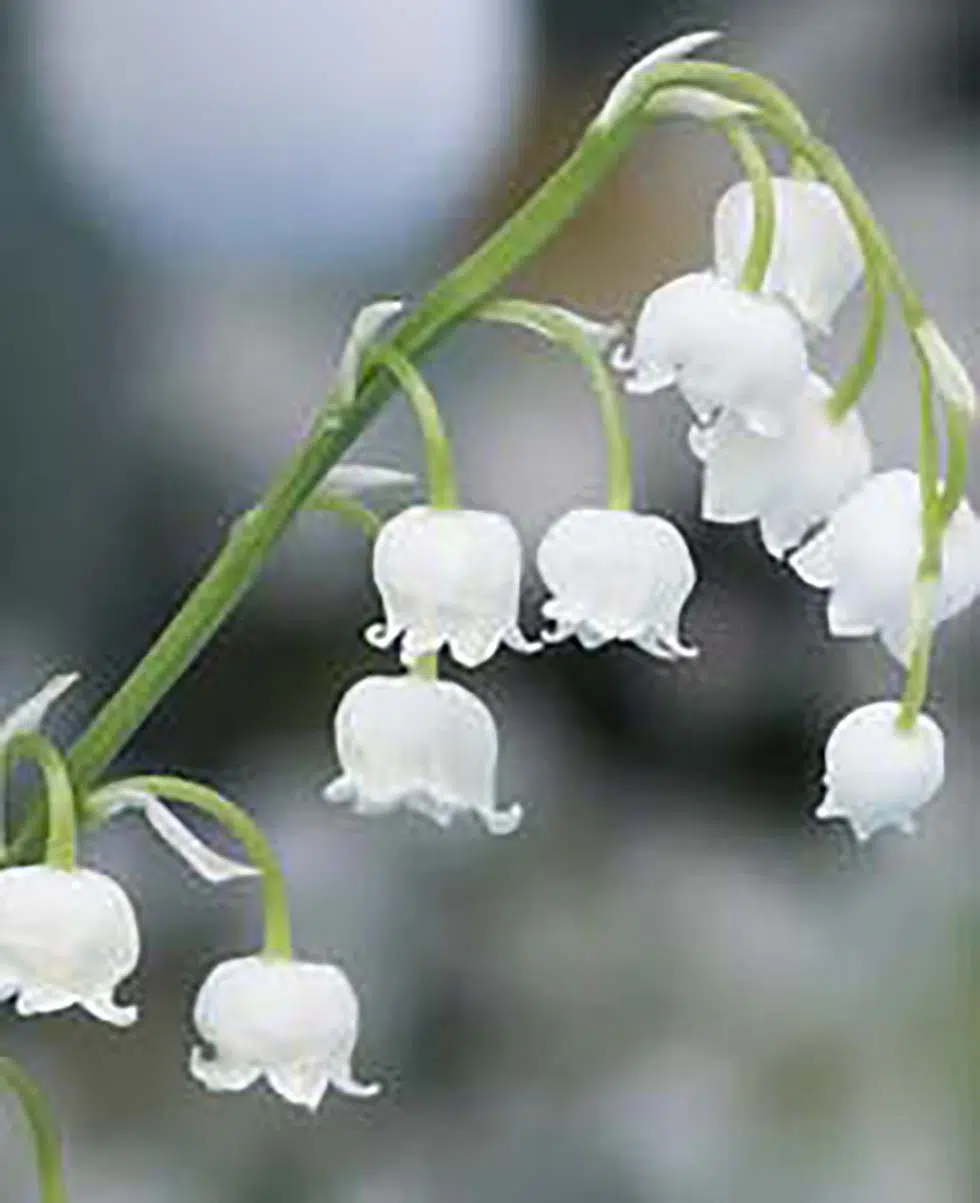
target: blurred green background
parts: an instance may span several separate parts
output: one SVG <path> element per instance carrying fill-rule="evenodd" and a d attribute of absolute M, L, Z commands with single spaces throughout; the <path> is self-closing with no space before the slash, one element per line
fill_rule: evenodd
<path fill-rule="evenodd" d="M 685 628 L 703 654 L 694 664 L 663 665 L 622 646 L 589 656 L 569 646 L 529 662 L 503 655 L 468 679 L 501 726 L 501 798 L 528 808 L 520 833 L 497 842 L 464 820 L 446 834 L 414 815 L 373 822 L 324 807 L 318 791 L 335 772 L 329 717 L 348 684 L 387 665 L 359 636 L 378 611 L 362 539 L 321 516 L 303 517 L 247 603 L 124 754 L 125 768 L 197 774 L 243 802 L 266 826 L 288 869 L 301 951 L 345 966 L 363 999 L 360 1076 L 387 1083 L 380 1103 L 328 1099 L 312 1118 L 263 1091 L 210 1097 L 186 1074 L 192 993 L 213 961 L 252 949 L 259 933 L 254 889 L 200 885 L 132 819 L 96 835 L 84 854 L 125 883 L 141 912 L 146 953 L 131 992 L 144 1010 L 138 1028 L 122 1034 L 80 1017 L 0 1022 L 0 1043 L 50 1089 L 65 1128 L 72 1203 L 971 1203 L 977 1097 L 979 617 L 975 609 L 942 629 L 930 706 L 949 734 L 948 783 L 912 841 L 888 833 L 859 851 L 843 828 L 815 825 L 824 737 L 839 712 L 899 687 L 898 672 L 876 644 L 829 642 L 818 597 L 764 555 L 755 527 L 708 527 L 697 518 L 698 481 L 680 401 L 662 395 L 630 403 L 642 505 L 670 514 L 689 536 L 702 577 Z M 0 334 L 4 382 L 0 525 L 0 701 L 12 704 L 57 669 L 84 673 L 55 726 L 67 740 L 120 680 L 305 427 L 325 389 L 351 313 L 376 295 L 419 295 L 559 163 L 619 70 L 650 45 L 701 24 L 724 26 L 720 55 L 783 81 L 854 169 L 951 339 L 978 372 L 978 22 L 974 0 L 737 0 L 687 4 L 638 0 L 9 0 L 0 6 Z M 425 365 L 455 437 L 465 500 L 511 513 L 530 547 L 563 509 L 602 497 L 603 461 L 594 408 L 576 367 L 507 332 L 465 329 Z M 706 262 L 713 201 L 734 174 L 723 144 L 710 134 L 680 127 L 655 133 L 514 289 L 626 321 L 657 282 Z M 909 356 L 895 336 L 866 404 L 880 467 L 914 463 L 916 398 Z M 405 403 L 393 403 L 356 449 L 355 458 L 419 468 L 418 441 Z M 0 1201 L 28 1203 L 36 1190 L 20 1120 L 7 1105 L 0 1116 Z M 855 344 L 860 301 L 817 360 L 838 368 Z"/>

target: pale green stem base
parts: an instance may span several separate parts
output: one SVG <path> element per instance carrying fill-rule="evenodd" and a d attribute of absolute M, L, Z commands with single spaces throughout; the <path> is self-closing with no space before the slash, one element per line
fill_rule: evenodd
<path fill-rule="evenodd" d="M 67 1203 L 68 1198 L 64 1180 L 60 1141 L 50 1108 L 44 1095 L 34 1081 L 12 1060 L 0 1056 L 0 1080 L 17 1097 L 29 1126 L 35 1149 L 42 1203 Z"/>

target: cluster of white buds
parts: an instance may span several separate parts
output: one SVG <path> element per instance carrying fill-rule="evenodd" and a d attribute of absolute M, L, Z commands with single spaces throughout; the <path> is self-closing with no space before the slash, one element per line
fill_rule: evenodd
<path fill-rule="evenodd" d="M 826 745 L 826 792 L 815 816 L 847 819 L 861 841 L 887 826 L 907 831 L 944 780 L 944 738 L 936 722 L 923 713 L 933 631 L 980 594 L 980 523 L 965 498 L 967 418 L 976 406 L 972 381 L 925 309 L 844 166 L 810 131 L 792 101 L 762 78 L 713 64 L 678 63 L 718 36 L 708 31 L 677 38 L 633 66 L 615 86 L 567 168 L 555 174 L 517 219 L 469 259 L 383 342 L 382 331 L 406 306 L 399 300 L 381 300 L 360 311 L 340 361 L 336 388 L 304 446 L 266 497 L 235 525 L 219 563 L 67 758 L 37 730 L 44 714 L 75 678 L 60 675 L 0 725 L 0 791 L 8 761 L 30 756 L 43 776 L 48 820 L 44 857 L 28 821 L 9 849 L 0 837 L 0 998 L 25 1016 L 77 1007 L 119 1028 L 134 1023 L 138 1010 L 115 997 L 140 960 L 140 932 L 134 907 L 118 882 L 77 865 L 76 818 L 92 827 L 131 810 L 208 882 L 257 876 L 264 893 L 265 939 L 260 952 L 219 963 L 200 987 L 192 1013 L 202 1042 L 189 1057 L 192 1076 L 213 1091 L 239 1091 L 264 1078 L 285 1100 L 315 1109 L 329 1087 L 363 1099 L 379 1089 L 356 1080 L 351 1065 L 360 1023 L 357 996 L 339 967 L 294 958 L 283 875 L 263 834 L 246 813 L 204 785 L 161 775 L 100 783 L 98 774 L 228 614 L 299 507 L 318 508 L 357 521 L 373 540 L 373 572 L 383 616 L 364 631 L 372 648 L 398 651 L 397 669 L 353 683 L 333 719 L 340 773 L 323 794 L 365 816 L 409 809 L 444 827 L 460 815 L 473 815 L 492 835 L 513 832 L 523 818 L 521 806 L 497 807 L 497 724 L 484 702 L 460 682 L 440 678 L 440 656 L 466 671 L 478 669 L 505 647 L 530 656 L 573 637 L 588 651 L 621 641 L 660 661 L 690 661 L 698 652 L 681 633 L 698 572 L 682 532 L 667 517 L 635 509 L 625 398 L 676 389 L 693 415 L 688 444 L 702 471 L 701 517 L 717 523 L 758 522 L 764 548 L 809 585 L 828 592 L 827 625 L 834 636 L 876 636 L 907 671 L 903 696 L 857 707 L 837 724 Z M 526 636 L 518 622 L 524 554 L 514 523 L 506 515 L 460 507 L 452 451 L 435 399 L 412 361 L 440 331 L 466 316 L 521 327 L 574 353 L 594 387 L 608 451 L 608 493 L 604 507 L 579 497 L 546 531 L 533 558 L 548 594 L 541 607 L 539 639 Z M 620 328 L 553 305 L 487 297 L 578 205 L 645 121 L 680 115 L 714 123 L 726 134 L 748 177 L 725 192 L 714 211 L 712 264 L 657 287 L 642 305 L 628 345 Z M 887 292 L 896 293 L 921 371 L 919 468 L 873 472 L 871 446 L 856 407 L 878 361 Z M 382 521 L 361 497 L 402 492 L 412 479 L 397 470 L 333 463 L 366 421 L 381 376 L 390 375 L 415 409 L 425 444 L 429 496 Z M 858 357 L 835 387 L 810 362 L 863 274 L 869 312 Z M 217 854 L 175 816 L 169 802 L 191 805 L 223 824 L 246 850 L 247 865 Z M 789 147 L 793 174 L 774 179 L 751 124 Z M 934 430 L 937 395 L 943 404 L 946 440 Z"/>

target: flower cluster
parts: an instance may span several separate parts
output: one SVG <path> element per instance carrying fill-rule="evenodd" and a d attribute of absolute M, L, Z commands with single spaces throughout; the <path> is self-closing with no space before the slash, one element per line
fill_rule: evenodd
<path fill-rule="evenodd" d="M 571 638 L 590 651 L 621 641 L 659 661 L 690 661 L 698 651 L 681 633 L 698 574 L 685 537 L 671 519 L 635 506 L 626 400 L 675 389 L 691 412 L 688 445 L 701 470 L 701 517 L 715 523 L 758 522 L 764 549 L 808 585 L 827 592 L 827 627 L 834 637 L 875 636 L 906 672 L 902 696 L 858 706 L 838 722 L 825 746 L 825 793 L 815 817 L 847 819 L 860 841 L 889 826 L 908 832 L 944 779 L 944 736 L 924 710 L 933 632 L 980 594 L 980 523 L 966 499 L 966 424 L 976 405 L 973 384 L 908 279 L 843 163 L 816 139 L 791 100 L 757 75 L 679 61 L 718 36 L 706 31 L 674 39 L 631 68 L 613 89 L 576 153 L 574 169 L 558 171 L 522 213 L 410 314 L 401 300 L 380 300 L 358 314 L 340 362 L 336 387 L 305 444 L 265 499 L 235 524 L 217 565 L 104 712 L 66 758 L 38 729 L 47 710 L 75 678 L 59 675 L 0 724 L 0 790 L 8 763 L 27 756 L 41 770 L 44 798 L 9 849 L 0 834 L 0 998 L 24 1017 L 78 1007 L 117 1028 L 135 1023 L 138 1009 L 116 997 L 140 959 L 140 930 L 134 907 L 118 882 L 77 864 L 77 819 L 92 828 L 132 811 L 208 882 L 255 877 L 263 889 L 265 937 L 260 951 L 217 964 L 197 993 L 192 1015 L 201 1040 L 189 1057 L 192 1076 L 213 1091 L 241 1091 L 263 1078 L 287 1101 L 315 1109 L 330 1086 L 355 1097 L 372 1097 L 379 1087 L 358 1082 L 351 1067 L 359 1026 L 359 1000 L 341 968 L 294 957 L 283 874 L 261 830 L 246 813 L 207 786 L 169 775 L 100 780 L 113 755 L 219 626 L 301 506 L 356 521 L 373 541 L 373 570 L 382 616 L 364 630 L 371 647 L 399 654 L 394 672 L 368 675 L 347 689 L 333 719 L 339 774 L 322 792 L 364 816 L 409 809 L 444 827 L 470 813 L 492 834 L 512 833 L 523 818 L 520 805 L 497 806 L 498 732 L 491 710 L 467 687 L 439 671 L 477 670 L 505 647 L 532 656 Z M 519 618 L 524 550 L 509 516 L 460 506 L 452 448 L 436 401 L 414 361 L 436 335 L 466 316 L 528 330 L 575 355 L 594 388 L 609 458 L 606 504 L 579 497 L 549 525 L 533 556 L 545 589 L 539 637 L 526 635 Z M 641 305 L 632 335 L 555 305 L 487 297 L 577 206 L 646 121 L 671 115 L 708 120 L 725 132 L 746 173 L 715 207 L 713 263 L 656 288 Z M 857 408 L 877 363 L 889 292 L 896 296 L 921 372 L 919 464 L 874 471 L 870 442 Z M 335 462 L 365 423 L 385 385 L 397 385 L 413 405 L 425 446 L 429 496 L 382 518 L 362 498 L 403 493 L 413 480 L 396 470 Z M 867 312 L 859 353 L 850 369 L 833 384 L 813 366 L 842 306 L 863 279 Z M 217 854 L 171 811 L 174 802 L 198 808 L 241 841 L 248 864 Z M 786 144 L 792 173 L 774 179 L 752 124 Z"/>

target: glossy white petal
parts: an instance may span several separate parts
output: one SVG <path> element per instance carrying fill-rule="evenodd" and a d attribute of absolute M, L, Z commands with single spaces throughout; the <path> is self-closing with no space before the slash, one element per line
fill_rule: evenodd
<path fill-rule="evenodd" d="M 928 715 L 919 715 L 914 727 L 907 731 L 895 727 L 901 709 L 896 701 L 881 701 L 859 707 L 845 716 L 834 728 L 825 751 L 825 797 L 815 814 L 818 819 L 843 818 L 849 821 L 858 839 L 864 841 L 879 830 L 891 826 L 909 834 L 914 828 L 914 815 L 936 794 L 944 779 L 944 737 L 938 725 Z"/>
<path fill-rule="evenodd" d="M 44 864 L 0 870 L 0 978 L 6 997 L 17 995 L 17 1009 L 20 1015 L 56 1011 L 78 1004 L 100 1020 L 125 1027 L 137 1019 L 137 1008 L 118 1006 L 112 997 L 117 986 L 135 970 L 139 956 L 140 939 L 135 913 L 125 891 L 111 878 L 87 869 L 62 870 Z"/>
<path fill-rule="evenodd" d="M 412 489 L 417 483 L 417 477 L 411 473 L 382 466 L 351 463 L 337 465 L 328 472 L 324 478 L 322 488 L 327 491 L 356 497 L 394 490 Z"/>
<path fill-rule="evenodd" d="M 260 876 L 260 872 L 255 866 L 228 858 L 216 852 L 202 840 L 188 827 L 157 797 L 148 791 L 125 787 L 115 788 L 110 786 L 98 792 L 95 799 L 96 803 L 105 807 L 108 814 L 113 816 L 131 809 L 142 815 L 153 832 L 206 881 L 216 885 L 237 878 Z"/>
<path fill-rule="evenodd" d="M 615 639 L 632 641 L 650 654 L 672 659 L 697 654 L 680 640 L 679 628 L 681 612 L 696 582 L 696 569 L 683 536 L 673 524 L 658 516 L 627 511 L 581 508 L 563 515 L 545 532 L 536 557 L 540 574 L 553 596 L 544 603 L 543 614 L 555 624 L 544 638 L 551 643 L 576 635 L 585 648 L 593 648 Z"/>
<path fill-rule="evenodd" d="M 947 403 L 958 408 L 972 416 L 976 411 L 976 392 L 974 384 L 961 360 L 953 351 L 934 321 L 927 319 L 915 329 L 914 334 L 917 342 L 930 367 L 937 391 Z"/>
<path fill-rule="evenodd" d="M 19 705 L 0 722 L 0 748 L 15 735 L 38 730 L 48 710 L 78 679 L 79 673 L 56 674 L 34 695 Z"/>
<path fill-rule="evenodd" d="M 632 393 L 652 392 L 674 383 L 702 422 L 708 421 L 720 410 L 735 410 L 751 431 L 772 437 L 782 434 L 803 394 L 808 373 L 803 328 L 782 304 L 768 297 L 745 293 L 710 272 L 686 274 L 658 289 L 647 298 L 637 321 L 632 352 L 619 348 L 612 357 L 613 368 L 630 373 L 625 386 Z"/>
<path fill-rule="evenodd" d="M 789 559 L 801 578 L 818 587 L 832 590 L 828 605 L 828 624 L 832 634 L 846 636 L 880 633 L 889 651 L 906 664 L 912 602 L 921 548 L 920 503 L 918 475 L 906 469 L 873 475 L 834 512 L 826 528 Z M 942 568 L 932 623 L 938 624 L 972 603 L 980 591 L 980 524 L 965 499 L 957 510 L 943 541 Z"/>
<path fill-rule="evenodd" d="M 762 290 L 785 298 L 807 324 L 826 333 L 838 308 L 863 276 L 864 264 L 860 243 L 834 190 L 822 182 L 784 178 L 773 179 L 776 220 L 773 250 Z M 751 187 L 745 180 L 731 187 L 719 201 L 714 217 L 715 263 L 718 274 L 734 284 L 739 280 L 752 238 L 754 209 Z"/>
<path fill-rule="evenodd" d="M 492 834 L 506 834 L 516 829 L 523 811 L 517 804 L 502 812 L 496 809 L 497 728 L 491 714 L 480 700 L 457 683 L 405 675 L 401 677 L 370 676 L 356 683 L 342 698 L 334 720 L 337 753 L 343 774 L 324 790 L 326 801 L 350 804 L 360 814 L 384 814 L 400 806 L 418 811 L 444 827 L 459 813 L 473 811 Z"/>
<path fill-rule="evenodd" d="M 503 642 L 518 651 L 536 651 L 538 646 L 525 639 L 517 625 L 521 570 L 521 545 L 516 531 L 509 519 L 497 513 L 469 510 L 444 510 L 418 505 L 401 512 L 385 524 L 374 543 L 374 576 L 385 610 L 385 622 L 372 625 L 364 634 L 374 646 L 385 648 L 402 638 L 402 662 L 410 663 L 447 645 L 455 660 L 472 668 L 491 658 Z"/>
<path fill-rule="evenodd" d="M 351 1063 L 358 1035 L 359 1013 L 357 997 L 346 975 L 334 965 L 251 956 L 223 962 L 211 971 L 198 993 L 194 1007 L 194 1024 L 211 1051 L 193 1048 L 189 1067 L 194 1077 L 212 1091 L 236 1091 L 245 1089 L 263 1076 L 286 1101 L 315 1110 L 329 1087 L 361 1098 L 377 1095 L 380 1085 L 359 1083 L 352 1074 Z"/>
<path fill-rule="evenodd" d="M 768 438 L 751 432 L 735 413 L 725 413 L 710 428 L 692 428 L 689 439 L 693 451 L 704 463 L 702 517 L 712 521 L 733 523 L 759 518 L 764 544 L 771 555 L 778 557 L 800 542 L 804 535 L 854 492 L 871 471 L 871 447 L 859 415 L 853 411 L 840 423 L 830 423 L 825 404 L 832 394 L 830 386 L 818 376 L 811 374 L 801 403 L 782 438 Z"/>
<path fill-rule="evenodd" d="M 679 36 L 657 47 L 635 63 L 623 74 L 611 90 L 603 107 L 593 123 L 596 128 L 606 128 L 617 120 L 629 103 L 637 88 L 642 85 L 644 78 L 662 64 L 679 60 L 718 40 L 723 35 L 718 31 L 705 30 Z"/>

